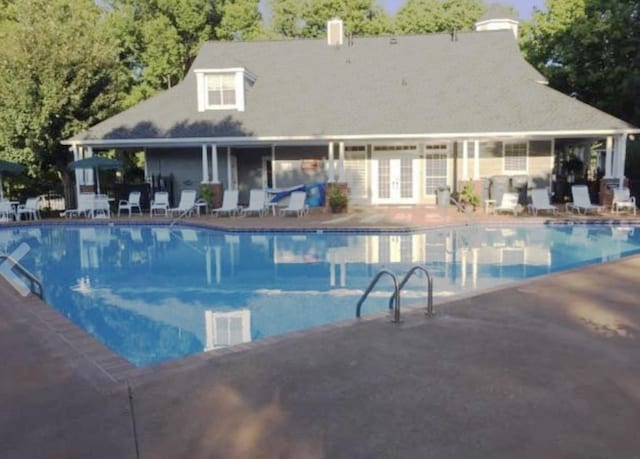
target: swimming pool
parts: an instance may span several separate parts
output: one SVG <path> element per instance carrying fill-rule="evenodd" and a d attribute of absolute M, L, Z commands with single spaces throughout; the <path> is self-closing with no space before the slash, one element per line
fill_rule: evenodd
<path fill-rule="evenodd" d="M 434 279 L 435 300 L 531 277 L 592 263 L 603 262 L 640 252 L 640 232 L 630 226 L 585 225 L 466 227 L 395 233 L 311 232 L 228 232 L 190 227 L 95 225 L 46 225 L 0 229 L 0 251 L 10 252 L 23 242 L 31 248 L 21 262 L 44 282 L 45 301 L 135 366 L 144 366 L 205 351 L 354 318 L 357 301 L 375 273 L 385 268 L 401 274 L 417 264 L 428 267 Z M 363 308 L 363 315 L 385 310 L 392 290 L 390 280 L 383 280 Z M 414 278 L 403 289 L 403 305 L 424 301 L 425 279 Z"/>

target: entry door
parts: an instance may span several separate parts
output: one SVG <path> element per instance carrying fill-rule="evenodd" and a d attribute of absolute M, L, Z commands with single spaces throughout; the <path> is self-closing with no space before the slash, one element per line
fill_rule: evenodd
<path fill-rule="evenodd" d="M 375 158 L 372 162 L 373 169 L 372 176 L 373 202 L 379 204 L 412 204 L 417 202 L 418 190 L 419 169 L 417 156 L 406 154 L 401 157 L 387 153 L 376 153 Z"/>

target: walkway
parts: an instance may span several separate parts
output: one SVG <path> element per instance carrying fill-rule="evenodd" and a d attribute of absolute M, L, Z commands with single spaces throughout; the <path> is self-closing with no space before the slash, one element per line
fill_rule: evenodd
<path fill-rule="evenodd" d="M 123 382 L 113 383 L 103 368 L 118 368 L 119 361 L 95 361 L 105 350 L 85 340 L 86 335 L 32 297 L 24 298 L 0 281 L 0 447 L 2 458 L 136 458 L 131 406 L 135 411 L 139 456 L 145 458 L 484 458 L 636 458 L 640 449 L 640 256 L 528 281 L 505 289 L 440 305 L 436 318 L 426 319 L 420 311 L 405 312 L 401 326 L 391 324 L 383 317 L 296 334 L 208 359 L 190 359 L 163 366 L 132 379 L 133 406 Z M 65 340 L 71 332 L 80 340 Z"/>

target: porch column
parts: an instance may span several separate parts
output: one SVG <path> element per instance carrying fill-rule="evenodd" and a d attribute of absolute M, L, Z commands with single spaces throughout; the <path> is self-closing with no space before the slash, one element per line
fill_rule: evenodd
<path fill-rule="evenodd" d="M 605 167 L 605 173 L 604 178 L 612 178 L 612 167 L 613 145 L 613 139 L 610 135 L 606 139 L 606 144 Z"/>
<path fill-rule="evenodd" d="M 272 188 L 276 188 L 277 187 L 276 182 L 276 166 L 275 168 L 276 160 L 276 145 L 274 144 L 271 149 L 271 166 L 272 164 L 271 170 Z"/>
<path fill-rule="evenodd" d="M 475 139 L 474 144 L 474 164 L 473 179 L 475 180 L 479 180 L 480 178 L 480 166 L 479 155 L 480 151 L 479 146 L 479 141 Z"/>
<path fill-rule="evenodd" d="M 81 173 L 82 171 L 76 168 L 75 173 L 75 179 L 76 197 L 77 201 L 80 193 L 80 185 Z M 81 158 L 80 157 L 79 148 L 76 144 L 73 144 L 71 148 L 73 154 L 74 160 L 75 161 L 76 161 Z"/>
<path fill-rule="evenodd" d="M 93 185 L 95 184 L 94 171 L 93 169 L 84 169 L 84 184 L 87 185 Z M 85 156 L 86 158 L 93 157 L 93 149 L 92 147 L 88 147 Z"/>
<path fill-rule="evenodd" d="M 202 183 L 208 183 L 209 181 L 209 176 L 208 155 L 208 149 L 206 144 L 202 144 Z"/>
<path fill-rule="evenodd" d="M 625 176 L 624 172 L 626 156 L 626 152 L 627 134 L 623 134 L 618 137 L 617 141 L 618 147 L 618 152 L 616 156 L 618 160 L 618 169 L 619 187 L 624 187 L 624 180 Z"/>
<path fill-rule="evenodd" d="M 330 183 L 334 183 L 335 181 L 334 162 L 334 146 L 333 142 L 330 142 L 328 146 L 328 182 Z"/>
<path fill-rule="evenodd" d="M 343 183 L 341 182 L 345 182 L 345 147 L 344 142 L 340 142 L 339 145 L 339 151 L 338 174 L 338 182 Z"/>
<path fill-rule="evenodd" d="M 464 140 L 462 144 L 462 180 L 466 182 L 467 181 L 469 180 L 468 155 L 468 141 Z"/>
<path fill-rule="evenodd" d="M 219 179 L 218 170 L 218 164 L 217 145 L 212 143 L 211 148 L 211 172 L 212 170 L 211 179 L 211 183 L 220 183 Z"/>
<path fill-rule="evenodd" d="M 227 187 L 228 189 L 232 189 L 232 177 L 231 156 L 231 152 L 230 147 L 227 147 L 226 153 L 227 173 Z"/>

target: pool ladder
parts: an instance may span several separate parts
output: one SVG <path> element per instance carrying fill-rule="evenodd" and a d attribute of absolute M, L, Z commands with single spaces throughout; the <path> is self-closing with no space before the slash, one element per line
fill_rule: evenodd
<path fill-rule="evenodd" d="M 361 308 L 368 296 L 383 275 L 387 275 L 391 277 L 394 285 L 394 292 L 389 300 L 389 308 L 394 310 L 393 318 L 392 322 L 397 323 L 401 322 L 400 305 L 400 294 L 401 290 L 412 276 L 418 271 L 422 272 L 426 275 L 427 281 L 427 308 L 425 314 L 430 317 L 434 315 L 433 306 L 433 279 L 427 269 L 419 265 L 415 265 L 406 273 L 403 279 L 399 283 L 395 273 L 386 269 L 379 271 L 372 280 L 367 288 L 357 303 L 356 314 L 357 319 L 361 316 Z"/>
<path fill-rule="evenodd" d="M 0 254 L 0 261 L 4 262 L 8 262 L 12 265 L 9 269 L 15 268 L 19 271 L 21 275 L 28 279 L 29 283 L 30 290 L 33 294 L 37 296 L 42 300 L 44 300 L 43 286 L 40 280 L 16 260 L 9 255 L 5 254 Z"/>

